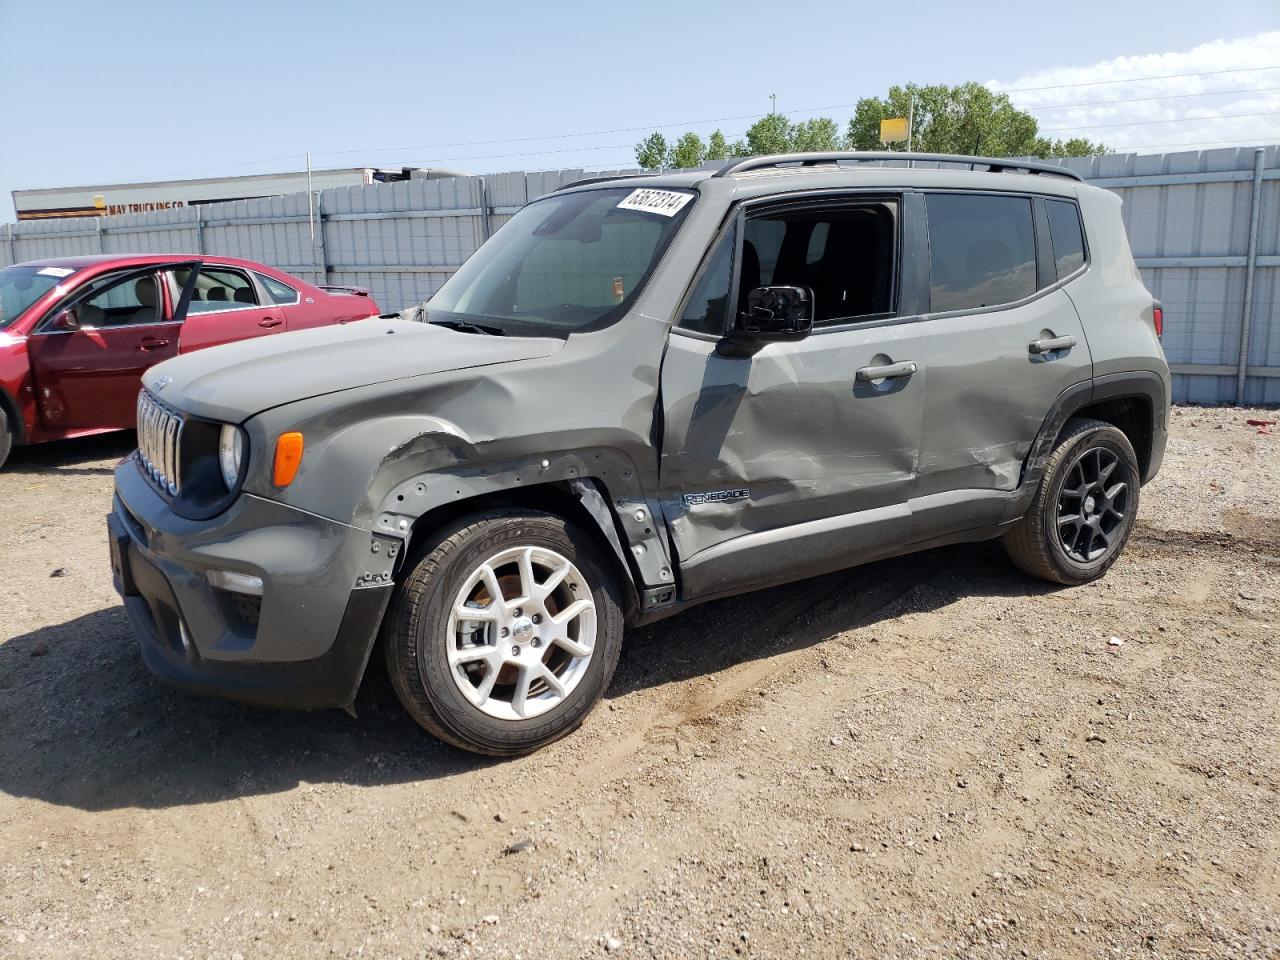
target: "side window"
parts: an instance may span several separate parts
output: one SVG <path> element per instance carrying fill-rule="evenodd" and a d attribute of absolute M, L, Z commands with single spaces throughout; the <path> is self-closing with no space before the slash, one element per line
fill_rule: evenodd
<path fill-rule="evenodd" d="M 987 307 L 1013 302 L 1033 294 L 1037 290 L 1036 254 L 1031 201 L 1026 197 L 952 194 L 929 194 L 926 199 L 930 246 L 931 278 L 931 311 L 938 312 Z"/>
<path fill-rule="evenodd" d="M 247 275 L 237 271 L 224 268 L 204 267 L 200 270 L 188 308 L 188 314 L 205 313 L 243 308 L 258 304 L 257 294 Z M 173 275 L 178 290 L 182 289 L 187 282 L 189 274 L 187 270 L 176 270 Z"/>
<path fill-rule="evenodd" d="M 151 275 L 122 280 L 114 280 L 108 276 L 93 283 L 96 291 L 80 301 L 76 307 L 76 317 L 81 328 L 108 328 L 158 322 L 161 318 L 161 306 L 160 289 L 155 277 Z"/>
<path fill-rule="evenodd" d="M 255 275 L 266 291 L 270 300 L 277 305 L 290 305 L 298 303 L 300 298 L 297 290 L 286 284 L 269 276 L 256 272 Z"/>
<path fill-rule="evenodd" d="M 1065 278 L 1080 268 L 1084 263 L 1085 259 L 1083 238 L 1078 210 L 1075 204 L 1068 201 L 1046 200 L 1046 207 L 1058 279 Z"/>
<path fill-rule="evenodd" d="M 891 203 L 869 203 L 764 214 L 747 220 L 744 236 L 740 299 L 753 287 L 764 285 L 791 285 L 807 287 L 813 292 L 816 325 L 893 313 L 896 205 Z"/>
<path fill-rule="evenodd" d="M 736 238 L 736 230 L 732 230 L 721 239 L 688 301 L 678 324 L 685 329 L 721 336 L 725 330 L 732 275 L 733 255 Z"/>

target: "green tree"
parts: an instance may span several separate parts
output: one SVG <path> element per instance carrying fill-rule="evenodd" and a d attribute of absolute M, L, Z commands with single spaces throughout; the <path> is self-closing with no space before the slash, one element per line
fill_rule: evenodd
<path fill-rule="evenodd" d="M 833 151 L 842 149 L 843 143 L 838 126 L 835 121 L 825 117 L 818 117 L 795 124 L 791 129 L 790 152 Z"/>
<path fill-rule="evenodd" d="M 728 158 L 730 153 L 730 148 L 728 143 L 722 132 L 717 129 L 710 135 L 704 160 L 723 160 Z"/>
<path fill-rule="evenodd" d="M 885 98 L 864 98 L 858 101 L 846 135 L 846 145 L 855 150 L 906 149 L 906 143 L 883 145 L 878 137 L 881 119 L 912 116 L 912 149 L 921 152 L 975 154 L 994 156 L 1087 156 L 1105 152 L 1105 147 L 1079 138 L 1066 141 L 1049 139 L 1039 136 L 1038 123 L 1032 115 L 1014 107 L 1007 94 L 994 92 L 979 84 L 970 82 L 952 87 L 945 85 L 891 87 Z"/>
<path fill-rule="evenodd" d="M 655 132 L 635 146 L 635 155 L 637 163 L 642 169 L 653 170 L 671 165 L 671 155 L 665 138 L 660 132 Z"/>
<path fill-rule="evenodd" d="M 706 158 L 707 149 L 700 137 L 696 133 L 688 132 L 680 137 L 673 147 L 669 165 L 678 168 L 691 168 L 698 167 Z"/>
<path fill-rule="evenodd" d="M 792 151 L 792 125 L 782 114 L 771 113 L 755 123 L 746 131 L 745 142 L 741 141 L 734 147 L 745 146 L 746 155 L 755 155 L 785 153 Z"/>

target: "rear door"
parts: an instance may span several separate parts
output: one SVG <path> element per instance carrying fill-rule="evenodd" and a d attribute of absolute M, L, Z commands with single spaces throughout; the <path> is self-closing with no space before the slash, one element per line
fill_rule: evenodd
<path fill-rule="evenodd" d="M 286 328 L 285 316 L 280 308 L 267 300 L 265 293 L 259 289 L 249 273 L 239 268 L 216 264 L 205 263 L 199 270 L 187 309 L 186 318 L 182 328 L 179 348 L 182 353 L 226 343 L 284 332 Z M 184 269 L 178 269 L 172 274 L 171 287 L 178 290 L 190 279 Z"/>
<path fill-rule="evenodd" d="M 664 423 L 660 469 L 661 496 L 680 559 L 683 590 L 687 597 L 715 595 L 832 569 L 882 553 L 906 539 L 909 523 L 908 499 L 915 480 L 924 398 L 922 325 L 910 321 L 916 306 L 897 295 L 902 243 L 901 197 L 851 196 L 755 207 L 737 219 L 710 253 L 670 339 L 661 374 Z M 766 344 L 749 357 L 732 356 L 716 350 L 726 319 L 753 286 L 791 284 L 812 289 L 816 315 L 814 333 L 801 342 Z"/>
<path fill-rule="evenodd" d="M 1092 361 L 1080 319 L 1067 292 L 1071 281 L 1088 268 L 1074 202 L 1003 193 L 928 192 L 922 196 L 928 220 L 931 315 L 925 358 L 930 370 L 913 521 L 918 532 L 942 535 L 966 524 L 979 527 L 1002 508 L 995 493 L 1015 490 L 1032 442 L 1060 393 L 1092 376 Z M 992 516 L 976 514 L 972 505 L 985 497 Z M 1049 212 L 1056 227 L 1051 236 Z"/>
<path fill-rule="evenodd" d="M 162 272 L 155 268 L 131 269 L 105 274 L 75 292 L 42 321 L 27 342 L 41 422 L 48 430 L 78 430 L 133 427 L 141 376 L 147 368 L 176 354 L 180 323 L 173 317 L 171 300 L 165 295 Z"/>

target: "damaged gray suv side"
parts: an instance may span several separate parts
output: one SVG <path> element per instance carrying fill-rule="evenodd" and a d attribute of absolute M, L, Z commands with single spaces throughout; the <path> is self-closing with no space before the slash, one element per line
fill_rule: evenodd
<path fill-rule="evenodd" d="M 149 667 L 166 682 L 243 701 L 304 708 L 351 706 L 377 640 L 405 708 L 430 732 L 459 747 L 500 756 L 530 751 L 572 731 L 604 694 L 618 659 L 625 629 L 697 603 L 937 545 L 1001 537 L 1021 570 L 1061 584 L 1081 584 L 1105 574 L 1130 536 L 1142 485 L 1157 472 L 1165 448 L 1170 379 L 1159 341 L 1160 309 L 1139 278 L 1124 235 L 1118 198 L 1057 167 L 991 159 L 917 156 L 915 167 L 872 165 L 878 154 L 812 154 L 742 160 L 715 171 L 581 182 L 529 203 L 414 314 L 239 343 L 180 357 L 149 370 L 139 400 L 139 450 L 119 466 L 109 527 L 115 578 Z"/>

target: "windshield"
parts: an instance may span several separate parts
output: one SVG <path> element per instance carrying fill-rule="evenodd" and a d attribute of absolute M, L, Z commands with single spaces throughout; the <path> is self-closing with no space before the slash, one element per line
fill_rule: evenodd
<path fill-rule="evenodd" d="M 75 272 L 73 268 L 53 266 L 15 265 L 0 269 L 0 330 L 8 326 L 47 292 Z"/>
<path fill-rule="evenodd" d="M 471 325 L 500 332 L 561 335 L 606 325 L 622 315 L 639 292 L 687 212 L 695 195 L 689 191 L 617 188 L 548 196 L 523 208 L 486 243 L 447 281 L 428 303 L 428 322 Z"/>

